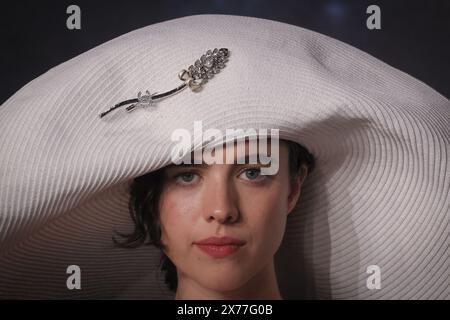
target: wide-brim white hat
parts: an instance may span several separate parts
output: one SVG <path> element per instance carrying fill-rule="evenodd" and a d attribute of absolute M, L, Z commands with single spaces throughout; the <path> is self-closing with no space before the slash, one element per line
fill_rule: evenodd
<path fill-rule="evenodd" d="M 160 251 L 151 246 L 129 249 L 114 247 L 112 239 L 115 230 L 125 232 L 134 229 L 128 210 L 128 187 L 133 178 L 171 164 L 171 133 L 178 128 L 193 130 L 194 121 L 203 120 L 203 128 L 279 128 L 281 138 L 301 143 L 316 157 L 316 170 L 306 179 L 298 205 L 288 219 L 286 234 L 276 258 L 277 273 L 281 291 L 285 298 L 386 299 L 450 299 L 449 219 L 450 197 L 450 103 L 447 99 L 423 83 L 355 48 L 326 36 L 293 25 L 257 18 L 223 15 L 196 15 L 158 23 L 120 36 L 55 67 L 26 85 L 4 103 L 0 110 L 0 298 L 171 298 L 159 269 Z M 184 90 L 147 108 L 139 108 L 129 113 L 120 108 L 100 119 L 98 114 L 118 102 L 135 97 L 139 91 L 163 92 L 180 85 L 179 70 L 186 68 L 208 50 L 227 47 L 231 54 L 226 66 L 198 92 Z M 81 290 L 67 290 L 68 265 L 78 265 L 81 269 Z M 381 289 L 372 289 L 367 283 L 372 264 L 379 267 Z"/>

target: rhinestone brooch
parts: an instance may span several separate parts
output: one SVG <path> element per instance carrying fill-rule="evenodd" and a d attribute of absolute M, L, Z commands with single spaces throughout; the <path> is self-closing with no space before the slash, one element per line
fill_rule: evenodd
<path fill-rule="evenodd" d="M 230 51 L 226 48 L 209 50 L 190 66 L 186 69 L 181 70 L 178 75 L 179 79 L 184 82 L 177 87 L 164 93 L 158 94 L 155 93 L 151 94 L 147 89 L 144 95 L 139 91 L 137 98 L 126 100 L 115 105 L 106 111 L 99 114 L 100 119 L 101 118 L 110 112 L 122 106 L 130 104 L 126 109 L 128 113 L 139 107 L 144 107 L 151 106 L 155 100 L 161 99 L 182 91 L 184 88 L 188 87 L 195 92 L 200 90 L 207 81 L 214 77 L 214 75 L 220 72 L 220 69 L 224 68 L 230 54 Z"/>

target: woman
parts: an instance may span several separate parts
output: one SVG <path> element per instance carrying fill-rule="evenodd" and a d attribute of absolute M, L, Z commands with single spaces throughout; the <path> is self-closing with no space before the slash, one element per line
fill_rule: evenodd
<path fill-rule="evenodd" d="M 127 234 L 134 228 L 129 215 L 130 185 L 137 176 L 132 204 L 138 230 L 136 244 L 149 234 L 154 245 L 167 244 L 166 256 L 175 264 L 178 278 L 177 298 L 204 296 L 256 297 L 256 285 L 245 286 L 257 275 L 267 277 L 265 297 L 337 299 L 450 299 L 448 280 L 449 173 L 450 101 L 418 80 L 349 45 L 313 31 L 283 23 L 258 18 L 224 15 L 195 15 L 162 22 L 123 35 L 67 61 L 27 84 L 0 107 L 0 298 L 173 298 L 156 270 L 161 251 L 149 245 L 130 250 L 116 247 L 110 240 L 114 230 Z M 200 119 L 205 129 L 249 128 L 279 128 L 279 139 L 298 143 L 315 156 L 316 169 L 301 185 L 301 203 L 291 211 L 297 193 L 288 203 L 288 160 L 292 153 L 285 142 L 283 165 L 274 181 L 280 181 L 277 191 L 247 183 L 254 171 L 238 176 L 234 166 L 211 166 L 174 180 L 194 186 L 181 186 L 170 179 L 181 168 L 160 169 L 171 165 L 171 136 L 176 129 L 190 129 Z M 244 246 L 224 258 L 213 258 L 193 242 L 225 234 L 246 242 Z M 160 201 L 143 199 L 154 188 L 148 181 L 160 176 Z M 80 267 L 80 290 L 69 287 L 71 265 Z M 269 233 L 262 215 L 278 213 Z M 217 223 L 227 206 L 234 224 Z M 121 108 L 105 115 L 105 109 L 130 103 L 130 114 Z M 276 251 L 278 291 L 272 269 L 272 258 Z M 214 67 L 205 73 L 196 71 L 203 65 Z M 172 283 L 174 268 L 165 262 Z M 214 61 L 225 66 L 217 75 Z M 161 205 L 155 210 L 138 206 Z M 155 224 L 160 217 L 161 237 Z M 233 256 L 239 261 L 239 268 L 234 268 Z M 269 212 L 264 209 L 273 206 L 277 209 Z M 206 74 L 209 83 L 201 84 Z M 188 216 L 194 220 L 186 227 Z M 216 276 L 217 269 L 226 276 Z"/>
<path fill-rule="evenodd" d="M 131 189 L 130 206 L 133 220 L 136 225 L 135 232 L 129 235 L 127 245 L 132 246 L 143 244 L 147 237 L 163 251 L 162 268 L 165 272 L 166 282 L 170 290 L 176 290 L 176 299 L 281 299 L 275 272 L 274 256 L 280 245 L 284 234 L 287 216 L 292 211 L 300 196 L 301 186 L 307 175 L 314 168 L 314 158 L 305 148 L 294 142 L 282 140 L 280 144 L 279 157 L 279 171 L 274 175 L 261 175 L 262 164 L 215 164 L 204 166 L 194 165 L 172 165 L 135 179 Z M 234 152 L 229 146 L 221 149 L 217 157 L 226 157 L 226 152 Z M 249 150 L 245 147 L 247 157 Z"/>

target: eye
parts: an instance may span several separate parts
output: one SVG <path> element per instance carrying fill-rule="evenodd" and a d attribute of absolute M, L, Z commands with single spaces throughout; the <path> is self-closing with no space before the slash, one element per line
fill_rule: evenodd
<path fill-rule="evenodd" d="M 175 177 L 175 181 L 180 184 L 186 185 L 187 184 L 191 184 L 195 183 L 196 179 L 198 179 L 198 175 L 196 173 L 192 172 L 183 172 L 181 173 L 176 175 Z"/>
<path fill-rule="evenodd" d="M 238 176 L 245 180 L 254 181 L 258 181 L 265 178 L 263 177 L 265 176 L 261 176 L 261 169 L 259 168 L 249 168 L 249 169 L 242 170 L 244 171 Z"/>

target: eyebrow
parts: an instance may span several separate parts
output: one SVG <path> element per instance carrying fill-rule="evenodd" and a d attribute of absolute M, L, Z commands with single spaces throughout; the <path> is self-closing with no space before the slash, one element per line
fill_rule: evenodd
<path fill-rule="evenodd" d="M 253 154 L 249 155 L 245 155 L 244 157 L 238 157 L 235 164 L 250 164 L 249 161 L 250 161 L 250 157 L 255 158 L 256 158 L 257 161 L 256 164 L 260 164 L 259 159 L 259 154 Z M 239 163 L 243 161 L 245 162 L 243 163 Z M 254 164 L 253 162 L 252 164 Z"/>

